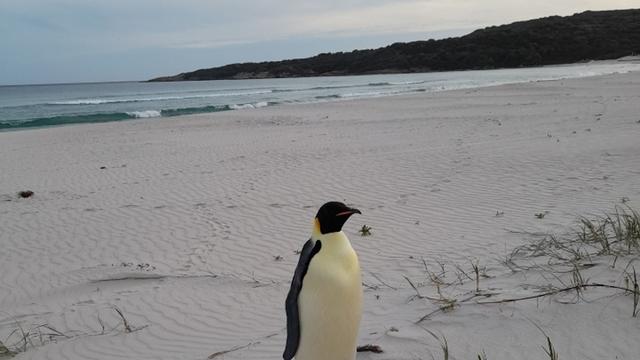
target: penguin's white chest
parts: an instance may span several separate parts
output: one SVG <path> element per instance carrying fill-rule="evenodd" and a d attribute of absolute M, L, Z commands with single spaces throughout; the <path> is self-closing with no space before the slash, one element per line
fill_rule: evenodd
<path fill-rule="evenodd" d="M 360 269 L 357 256 L 346 236 L 341 232 L 321 236 L 318 240 L 322 242 L 322 248 L 311 260 L 298 301 L 300 314 L 301 335 L 299 347 L 296 356 L 296 360 L 354 360 L 356 355 L 357 338 L 362 308 L 362 290 Z"/>

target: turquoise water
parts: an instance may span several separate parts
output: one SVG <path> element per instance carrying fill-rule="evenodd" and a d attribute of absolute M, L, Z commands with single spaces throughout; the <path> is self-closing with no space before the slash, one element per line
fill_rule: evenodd
<path fill-rule="evenodd" d="M 640 70 L 640 63 L 604 63 L 600 62 L 561 66 L 534 68 L 407 74 L 252 80 L 233 80 L 165 83 L 124 82 L 40 85 L 0 86 L 0 130 L 14 129 L 82 123 L 120 121 L 138 118 L 169 117 L 188 114 L 205 113 L 290 104 L 333 101 L 357 98 L 388 96 L 402 94 L 479 87 L 501 84 L 579 77 Z"/>

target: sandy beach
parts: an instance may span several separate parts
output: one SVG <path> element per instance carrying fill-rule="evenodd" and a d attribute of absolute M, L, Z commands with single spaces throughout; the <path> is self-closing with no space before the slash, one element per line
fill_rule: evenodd
<path fill-rule="evenodd" d="M 570 295 L 499 304 L 482 304 L 478 301 L 531 295 L 566 278 L 538 268 L 512 272 L 502 261 L 537 234 L 569 233 L 579 217 L 600 215 L 622 204 L 640 209 L 640 72 L 587 78 L 529 83 L 465 90 L 232 111 L 203 115 L 0 132 L 0 340 L 16 349 L 22 347 L 20 332 L 30 332 L 18 359 L 226 359 L 280 359 L 286 337 L 284 300 L 300 249 L 308 237 L 317 207 L 330 200 L 342 201 L 362 209 L 344 228 L 360 257 L 365 293 L 359 344 L 381 345 L 384 354 L 360 353 L 357 359 L 442 359 L 441 344 L 426 329 L 447 340 L 451 359 L 474 359 L 484 351 L 490 360 L 545 359 L 546 333 L 562 359 L 638 359 L 640 320 L 631 316 L 634 297 L 606 289 L 588 289 L 578 301 L 566 301 Z M 583 278 L 624 287 L 621 267 L 640 266 L 632 255 L 616 259 L 612 256 L 597 257 L 582 273 Z M 470 275 L 472 262 L 483 268 L 481 287 L 487 296 L 464 301 L 475 286 L 472 278 L 455 281 L 458 268 Z M 430 274 L 443 270 L 451 283 L 439 290 Z M 457 299 L 451 309 L 440 311 L 443 303 L 430 298 Z M 358 231 L 364 224 L 371 227 L 372 236 L 361 236 Z M 17 196 L 22 189 L 35 192 L 29 199 Z M 128 330 L 115 308 L 127 319 Z"/>

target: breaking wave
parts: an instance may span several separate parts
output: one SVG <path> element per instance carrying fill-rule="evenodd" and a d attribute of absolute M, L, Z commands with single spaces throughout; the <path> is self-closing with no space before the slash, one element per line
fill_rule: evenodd
<path fill-rule="evenodd" d="M 125 98 L 106 98 L 84 99 L 79 99 L 60 101 L 49 102 L 45 105 L 96 105 L 114 103 L 126 103 L 145 102 L 156 101 L 179 100 L 183 100 L 205 98 L 210 98 L 232 96 L 250 96 L 255 95 L 268 94 L 272 92 L 272 90 L 259 90 L 261 91 L 239 92 L 235 92 L 215 93 L 194 95 L 178 96 L 150 97 L 143 97 L 135 98 L 137 97 Z"/>
<path fill-rule="evenodd" d="M 161 115 L 161 111 L 153 110 L 147 110 L 145 111 L 140 111 L 126 112 L 126 114 L 131 116 L 135 118 L 141 118 L 160 117 Z"/>
<path fill-rule="evenodd" d="M 248 103 L 244 104 L 217 105 L 198 107 L 193 107 L 170 109 L 104 113 L 98 113 L 71 115 L 66 115 L 17 120 L 12 120 L 0 121 L 0 129 L 9 129 L 63 125 L 87 123 L 94 123 L 118 121 L 145 118 L 164 117 L 168 117 L 206 113 L 235 110 L 259 108 L 278 104 L 275 102 L 260 102 L 252 104 Z"/>

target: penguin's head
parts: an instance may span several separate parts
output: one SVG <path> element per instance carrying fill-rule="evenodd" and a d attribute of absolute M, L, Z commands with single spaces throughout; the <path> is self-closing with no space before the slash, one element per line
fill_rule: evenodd
<path fill-rule="evenodd" d="M 361 215 L 361 212 L 357 209 L 349 207 L 343 203 L 339 202 L 327 202 L 319 209 L 315 219 L 320 229 L 319 229 L 322 234 L 326 234 L 341 231 L 344 224 L 349 218 L 352 215 L 356 213 Z"/>

